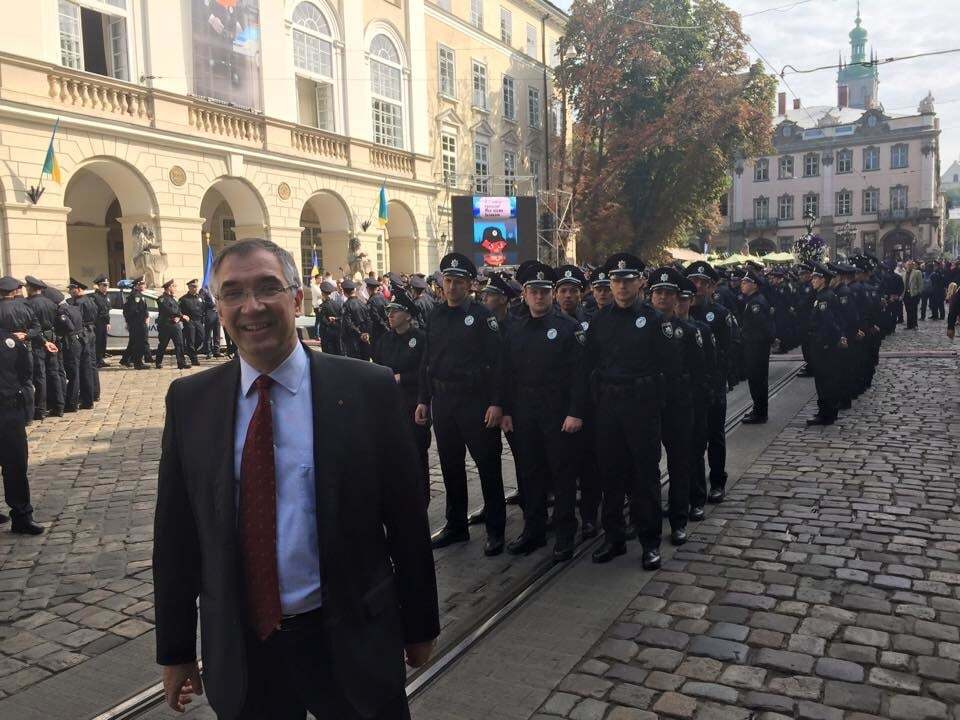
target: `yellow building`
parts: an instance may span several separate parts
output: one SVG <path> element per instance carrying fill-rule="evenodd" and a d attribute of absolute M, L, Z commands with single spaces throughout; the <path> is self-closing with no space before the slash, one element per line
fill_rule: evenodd
<path fill-rule="evenodd" d="M 208 243 L 215 250 L 237 238 L 265 236 L 290 250 L 309 274 L 313 253 L 328 271 L 361 265 L 380 271 L 431 272 L 450 245 L 449 198 L 453 192 L 528 194 L 547 185 L 547 157 L 555 137 L 551 67 L 566 15 L 545 0 L 39 0 L 28 5 L 5 2 L 0 42 L 0 274 L 36 275 L 61 287 L 71 275 L 87 282 L 103 271 L 113 280 L 151 268 L 153 281 L 202 277 Z M 45 191 L 35 204 L 29 190 L 37 185 L 53 126 L 59 121 L 53 144 L 62 174 L 60 185 L 44 177 Z M 383 229 L 376 220 L 381 185 L 389 200 L 389 220 Z"/>

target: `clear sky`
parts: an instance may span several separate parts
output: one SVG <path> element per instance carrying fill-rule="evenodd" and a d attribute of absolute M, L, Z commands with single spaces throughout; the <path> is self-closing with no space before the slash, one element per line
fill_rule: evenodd
<path fill-rule="evenodd" d="M 745 15 L 743 25 L 754 46 L 779 73 L 782 67 L 789 64 L 801 69 L 837 63 L 840 50 L 848 59 L 850 51 L 848 33 L 854 26 L 858 0 L 726 0 L 729 6 Z M 960 156 L 960 53 L 942 56 L 903 61 L 880 66 L 879 98 L 886 111 L 893 113 L 913 113 L 929 89 L 933 93 L 941 126 L 941 172 Z M 956 33 L 957 0 L 936 0 L 929 2 L 894 0 L 861 0 L 863 28 L 868 30 L 868 52 L 875 49 L 881 58 L 960 47 L 960 36 Z M 836 104 L 836 70 L 826 70 L 808 75 L 786 75 L 787 88 L 782 81 L 780 89 L 792 97 L 791 89 L 807 106 Z M 560 8 L 569 8 L 570 0 L 553 0 Z"/>

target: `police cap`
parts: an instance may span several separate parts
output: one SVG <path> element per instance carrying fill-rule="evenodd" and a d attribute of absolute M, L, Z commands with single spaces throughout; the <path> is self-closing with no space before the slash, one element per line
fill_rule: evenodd
<path fill-rule="evenodd" d="M 321 281 L 320 288 L 321 292 L 326 293 L 332 293 L 336 291 L 336 285 L 330 281 Z"/>
<path fill-rule="evenodd" d="M 410 287 L 415 288 L 413 289 L 423 290 L 427 289 L 427 282 L 421 275 L 415 275 L 410 278 L 409 283 Z"/>
<path fill-rule="evenodd" d="M 378 287 L 381 283 L 375 278 L 368 277 L 364 279 L 364 283 L 366 286 L 371 288 Z"/>
<path fill-rule="evenodd" d="M 188 287 L 191 286 L 195 286 L 199 284 L 198 280 L 196 279 L 191 279 L 186 283 Z"/>
<path fill-rule="evenodd" d="M 511 285 L 505 275 L 501 273 L 491 273 L 488 277 L 488 284 L 483 288 L 483 292 L 502 295 L 510 299 L 517 298 L 518 294 Z"/>
<path fill-rule="evenodd" d="M 679 294 L 681 298 L 690 298 L 696 295 L 696 288 L 691 280 L 687 277 L 682 276 L 679 281 Z"/>
<path fill-rule="evenodd" d="M 68 285 L 68 289 L 72 289 L 74 288 L 78 289 L 82 291 L 87 290 L 87 286 L 78 280 L 71 277 Z"/>
<path fill-rule="evenodd" d="M 46 283 L 39 279 L 28 274 L 25 278 L 26 285 L 30 287 L 37 288 L 42 290 L 48 287 Z"/>
<path fill-rule="evenodd" d="M 174 279 L 170 279 L 165 282 L 162 286 L 165 289 L 167 289 L 176 282 Z"/>
<path fill-rule="evenodd" d="M 66 299 L 63 293 L 55 288 L 48 286 L 42 290 L 41 294 L 58 305 Z"/>
<path fill-rule="evenodd" d="M 22 287 L 22 283 L 18 280 L 10 276 L 0 277 L 0 292 L 7 293 L 14 291 Z"/>
<path fill-rule="evenodd" d="M 101 274 L 95 278 L 93 282 L 95 285 L 104 284 L 108 283 L 108 278 L 106 274 Z"/>
<path fill-rule="evenodd" d="M 646 266 L 643 261 L 631 254 L 627 253 L 618 253 L 609 257 L 604 264 L 603 269 L 611 278 L 620 278 L 627 279 L 640 277 Z"/>
<path fill-rule="evenodd" d="M 663 289 L 671 289 L 675 291 L 679 289 L 679 282 L 682 277 L 681 273 L 671 266 L 664 266 L 653 271 L 650 276 L 648 290 Z"/>
<path fill-rule="evenodd" d="M 557 279 L 556 283 L 558 286 L 564 284 L 576 284 L 581 288 L 586 287 L 586 278 L 582 270 L 575 265 L 569 264 L 558 267 L 555 271 Z"/>
<path fill-rule="evenodd" d="M 350 291 L 355 290 L 357 286 L 353 281 L 348 278 L 341 282 L 341 288 L 346 291 Z"/>
<path fill-rule="evenodd" d="M 523 262 L 517 270 L 517 279 L 524 287 L 545 288 L 552 288 L 556 279 L 556 274 L 552 267 L 536 260 Z"/>
<path fill-rule="evenodd" d="M 832 279 L 836 275 L 829 266 L 820 263 L 810 262 L 813 267 L 812 271 L 812 275 L 822 277 L 828 280 Z"/>
<path fill-rule="evenodd" d="M 446 255 L 441 259 L 440 266 L 440 272 L 443 276 L 460 277 L 470 279 L 476 279 L 477 275 L 477 270 L 475 264 L 466 256 L 460 253 L 454 252 Z"/>
<path fill-rule="evenodd" d="M 745 280 L 754 284 L 759 285 L 761 284 L 761 280 L 759 275 L 755 271 L 749 270 L 743 273 L 741 280 Z"/>
<path fill-rule="evenodd" d="M 591 281 L 591 285 L 595 287 L 599 286 L 606 287 L 610 287 L 610 278 L 607 272 L 601 269 L 594 271 Z"/>
<path fill-rule="evenodd" d="M 719 273 L 708 263 L 704 261 L 697 261 L 692 264 L 686 269 L 685 274 L 687 278 L 697 277 L 716 282 L 719 278 Z"/>

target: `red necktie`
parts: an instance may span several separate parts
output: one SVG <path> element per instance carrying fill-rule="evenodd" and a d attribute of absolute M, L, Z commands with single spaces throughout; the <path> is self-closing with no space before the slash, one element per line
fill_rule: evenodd
<path fill-rule="evenodd" d="M 272 410 L 269 391 L 273 381 L 269 376 L 260 375 L 254 383 L 258 393 L 258 403 L 249 423 L 241 459 L 240 525 L 241 547 L 246 585 L 249 620 L 259 639 L 264 640 L 276 629 L 281 619 L 281 610 L 277 562 L 276 483 L 274 456 Z"/>

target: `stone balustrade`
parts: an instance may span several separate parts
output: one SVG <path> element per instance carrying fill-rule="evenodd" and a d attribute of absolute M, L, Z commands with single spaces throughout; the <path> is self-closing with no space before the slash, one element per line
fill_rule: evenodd
<path fill-rule="evenodd" d="M 111 115 L 118 115 L 125 119 L 134 119 L 144 121 L 152 119 L 152 104 L 147 92 L 106 78 L 62 72 L 51 72 L 47 74 L 48 94 L 55 102 L 72 108 L 93 110 Z"/>

